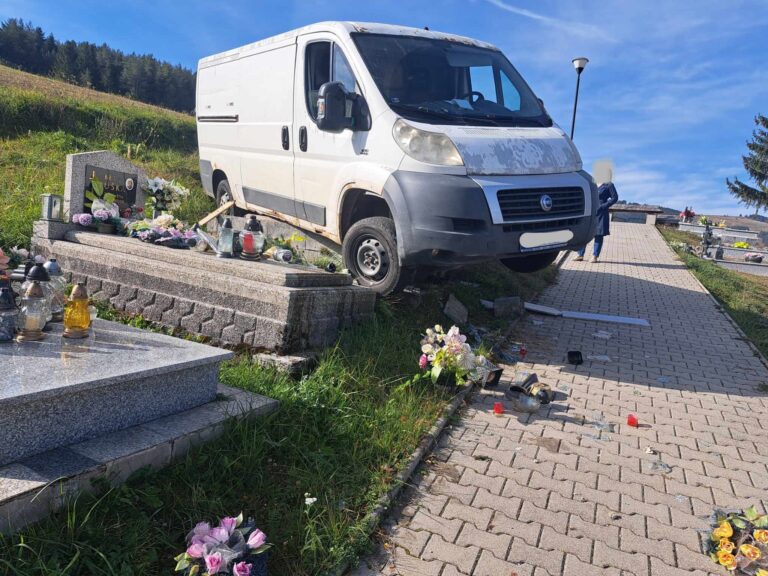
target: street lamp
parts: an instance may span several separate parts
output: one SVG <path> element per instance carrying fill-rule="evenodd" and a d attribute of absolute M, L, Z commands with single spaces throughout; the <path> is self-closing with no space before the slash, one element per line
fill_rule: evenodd
<path fill-rule="evenodd" d="M 570 137 L 573 139 L 575 126 L 576 112 L 577 108 L 581 73 L 582 73 L 589 61 L 586 57 L 577 57 L 572 60 L 573 65 L 577 73 L 577 80 L 575 98 L 574 104 Z"/>

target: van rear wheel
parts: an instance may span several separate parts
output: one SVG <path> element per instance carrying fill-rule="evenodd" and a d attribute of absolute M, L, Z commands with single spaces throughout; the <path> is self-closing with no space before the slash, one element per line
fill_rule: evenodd
<path fill-rule="evenodd" d="M 344 239 L 342 249 L 345 265 L 361 285 L 373 289 L 380 295 L 384 296 L 396 290 L 399 286 L 403 271 L 398 258 L 395 227 L 392 219 L 385 217 L 369 217 L 356 222 L 349 230 Z"/>

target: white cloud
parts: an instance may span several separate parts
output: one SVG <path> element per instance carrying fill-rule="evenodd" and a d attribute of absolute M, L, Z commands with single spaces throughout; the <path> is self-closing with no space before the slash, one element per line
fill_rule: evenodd
<path fill-rule="evenodd" d="M 500 9 L 541 23 L 564 32 L 578 36 L 591 37 L 598 35 L 612 42 L 616 41 L 607 31 L 591 24 L 585 24 L 573 21 L 567 21 L 537 13 L 527 9 L 516 6 L 500 0 L 485 0 Z"/>

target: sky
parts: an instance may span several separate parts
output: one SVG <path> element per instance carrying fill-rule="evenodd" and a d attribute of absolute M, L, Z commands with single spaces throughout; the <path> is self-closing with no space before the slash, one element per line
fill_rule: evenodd
<path fill-rule="evenodd" d="M 726 177 L 746 177 L 741 160 L 754 127 L 756 113 L 768 114 L 768 0 L 540 0 L 532 3 L 519 0 L 239 0 L 122 0 L 0 0 L 0 20 L 10 17 L 24 18 L 60 39 L 105 43 L 124 52 L 144 53 L 194 69 L 199 58 L 318 21 L 339 20 L 396 23 L 469 36 L 495 44 L 508 56 L 565 131 L 570 131 L 576 76 L 570 60 L 578 55 L 590 58 L 582 77 L 574 140 L 588 170 L 596 159 L 610 158 L 615 166 L 614 182 L 622 199 L 679 208 L 688 205 L 703 214 L 748 214 L 726 190 Z"/>

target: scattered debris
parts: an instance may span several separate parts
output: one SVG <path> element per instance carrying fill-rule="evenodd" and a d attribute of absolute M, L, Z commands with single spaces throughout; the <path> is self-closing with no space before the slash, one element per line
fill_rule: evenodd
<path fill-rule="evenodd" d="M 557 389 L 568 395 L 570 389 L 569 386 L 565 385 L 566 384 L 562 384 L 557 387 Z"/>
<path fill-rule="evenodd" d="M 493 303 L 494 316 L 506 318 L 516 318 L 522 315 L 523 311 L 523 303 L 521 298 L 516 296 L 511 297 L 503 297 L 495 299 Z"/>
<path fill-rule="evenodd" d="M 537 399 L 527 395 L 520 394 L 509 397 L 509 400 L 512 406 L 513 410 L 520 412 L 531 413 L 537 412 L 541 406 L 541 402 Z"/>
<path fill-rule="evenodd" d="M 525 310 L 536 313 L 553 316 L 560 316 L 566 318 L 601 321 L 605 322 L 643 326 L 650 326 L 649 322 L 645 319 L 601 314 L 572 311 L 561 311 L 555 308 L 542 305 L 525 302 L 524 305 Z"/>
<path fill-rule="evenodd" d="M 594 361 L 604 362 L 607 363 L 611 362 L 611 358 L 609 356 L 605 355 L 589 355 L 588 354 L 587 359 Z"/>
<path fill-rule="evenodd" d="M 608 340 L 612 337 L 612 333 L 604 330 L 600 330 L 592 334 L 596 338 Z"/>
<path fill-rule="evenodd" d="M 583 362 L 583 354 L 579 351 L 568 351 L 567 354 L 568 363 L 575 365 L 581 365 Z"/>
<path fill-rule="evenodd" d="M 635 389 L 633 391 L 634 396 L 635 395 L 640 395 L 642 394 L 639 390 Z"/>
<path fill-rule="evenodd" d="M 654 455 L 658 454 L 656 453 L 658 452 L 649 446 L 647 448 L 646 446 L 645 453 L 647 454 Z"/>
<path fill-rule="evenodd" d="M 478 461 L 490 461 L 491 459 L 489 456 L 485 455 L 477 455 L 473 456 L 473 458 Z"/>
<path fill-rule="evenodd" d="M 402 292 L 405 296 L 407 300 L 407 304 L 412 307 L 415 308 L 421 305 L 422 301 L 422 292 L 420 288 L 410 285 L 404 288 Z"/>
<path fill-rule="evenodd" d="M 610 517 L 611 520 L 619 520 L 623 517 L 619 514 L 612 514 Z"/>
<path fill-rule="evenodd" d="M 478 328 L 471 324 L 467 324 L 467 333 L 472 337 L 475 342 L 479 344 L 482 342 L 482 338 L 481 329 Z"/>
<path fill-rule="evenodd" d="M 652 461 L 650 466 L 650 470 L 659 472 L 664 475 L 671 474 L 672 470 L 671 466 L 665 463 L 659 458 L 658 460 Z"/>
<path fill-rule="evenodd" d="M 535 445 L 543 448 L 549 452 L 554 453 L 560 452 L 562 441 L 558 439 L 550 437 L 535 437 L 527 439 L 527 443 Z"/>
<path fill-rule="evenodd" d="M 450 294 L 443 311 L 449 319 L 458 324 L 466 324 L 468 317 L 468 309 L 452 294 Z"/>
<path fill-rule="evenodd" d="M 487 310 L 493 310 L 494 308 L 494 302 L 482 299 L 480 299 L 479 302 L 481 306 Z"/>
<path fill-rule="evenodd" d="M 688 497 L 684 495 L 680 494 L 676 494 L 674 497 L 674 499 L 678 502 L 682 503 L 686 503 L 688 501 Z"/>
<path fill-rule="evenodd" d="M 609 433 L 616 433 L 616 427 L 615 423 L 611 423 L 606 421 L 602 413 L 595 413 L 593 416 L 594 420 L 593 424 L 592 424 L 594 428 L 600 431 L 605 431 Z"/>
<path fill-rule="evenodd" d="M 531 318 L 531 323 L 536 326 L 540 326 L 544 325 L 544 322 L 541 320 L 535 318 Z"/>
<path fill-rule="evenodd" d="M 601 435 L 589 434 L 583 434 L 582 437 L 591 439 L 599 442 L 603 442 L 607 439 L 606 438 L 602 438 Z"/>

